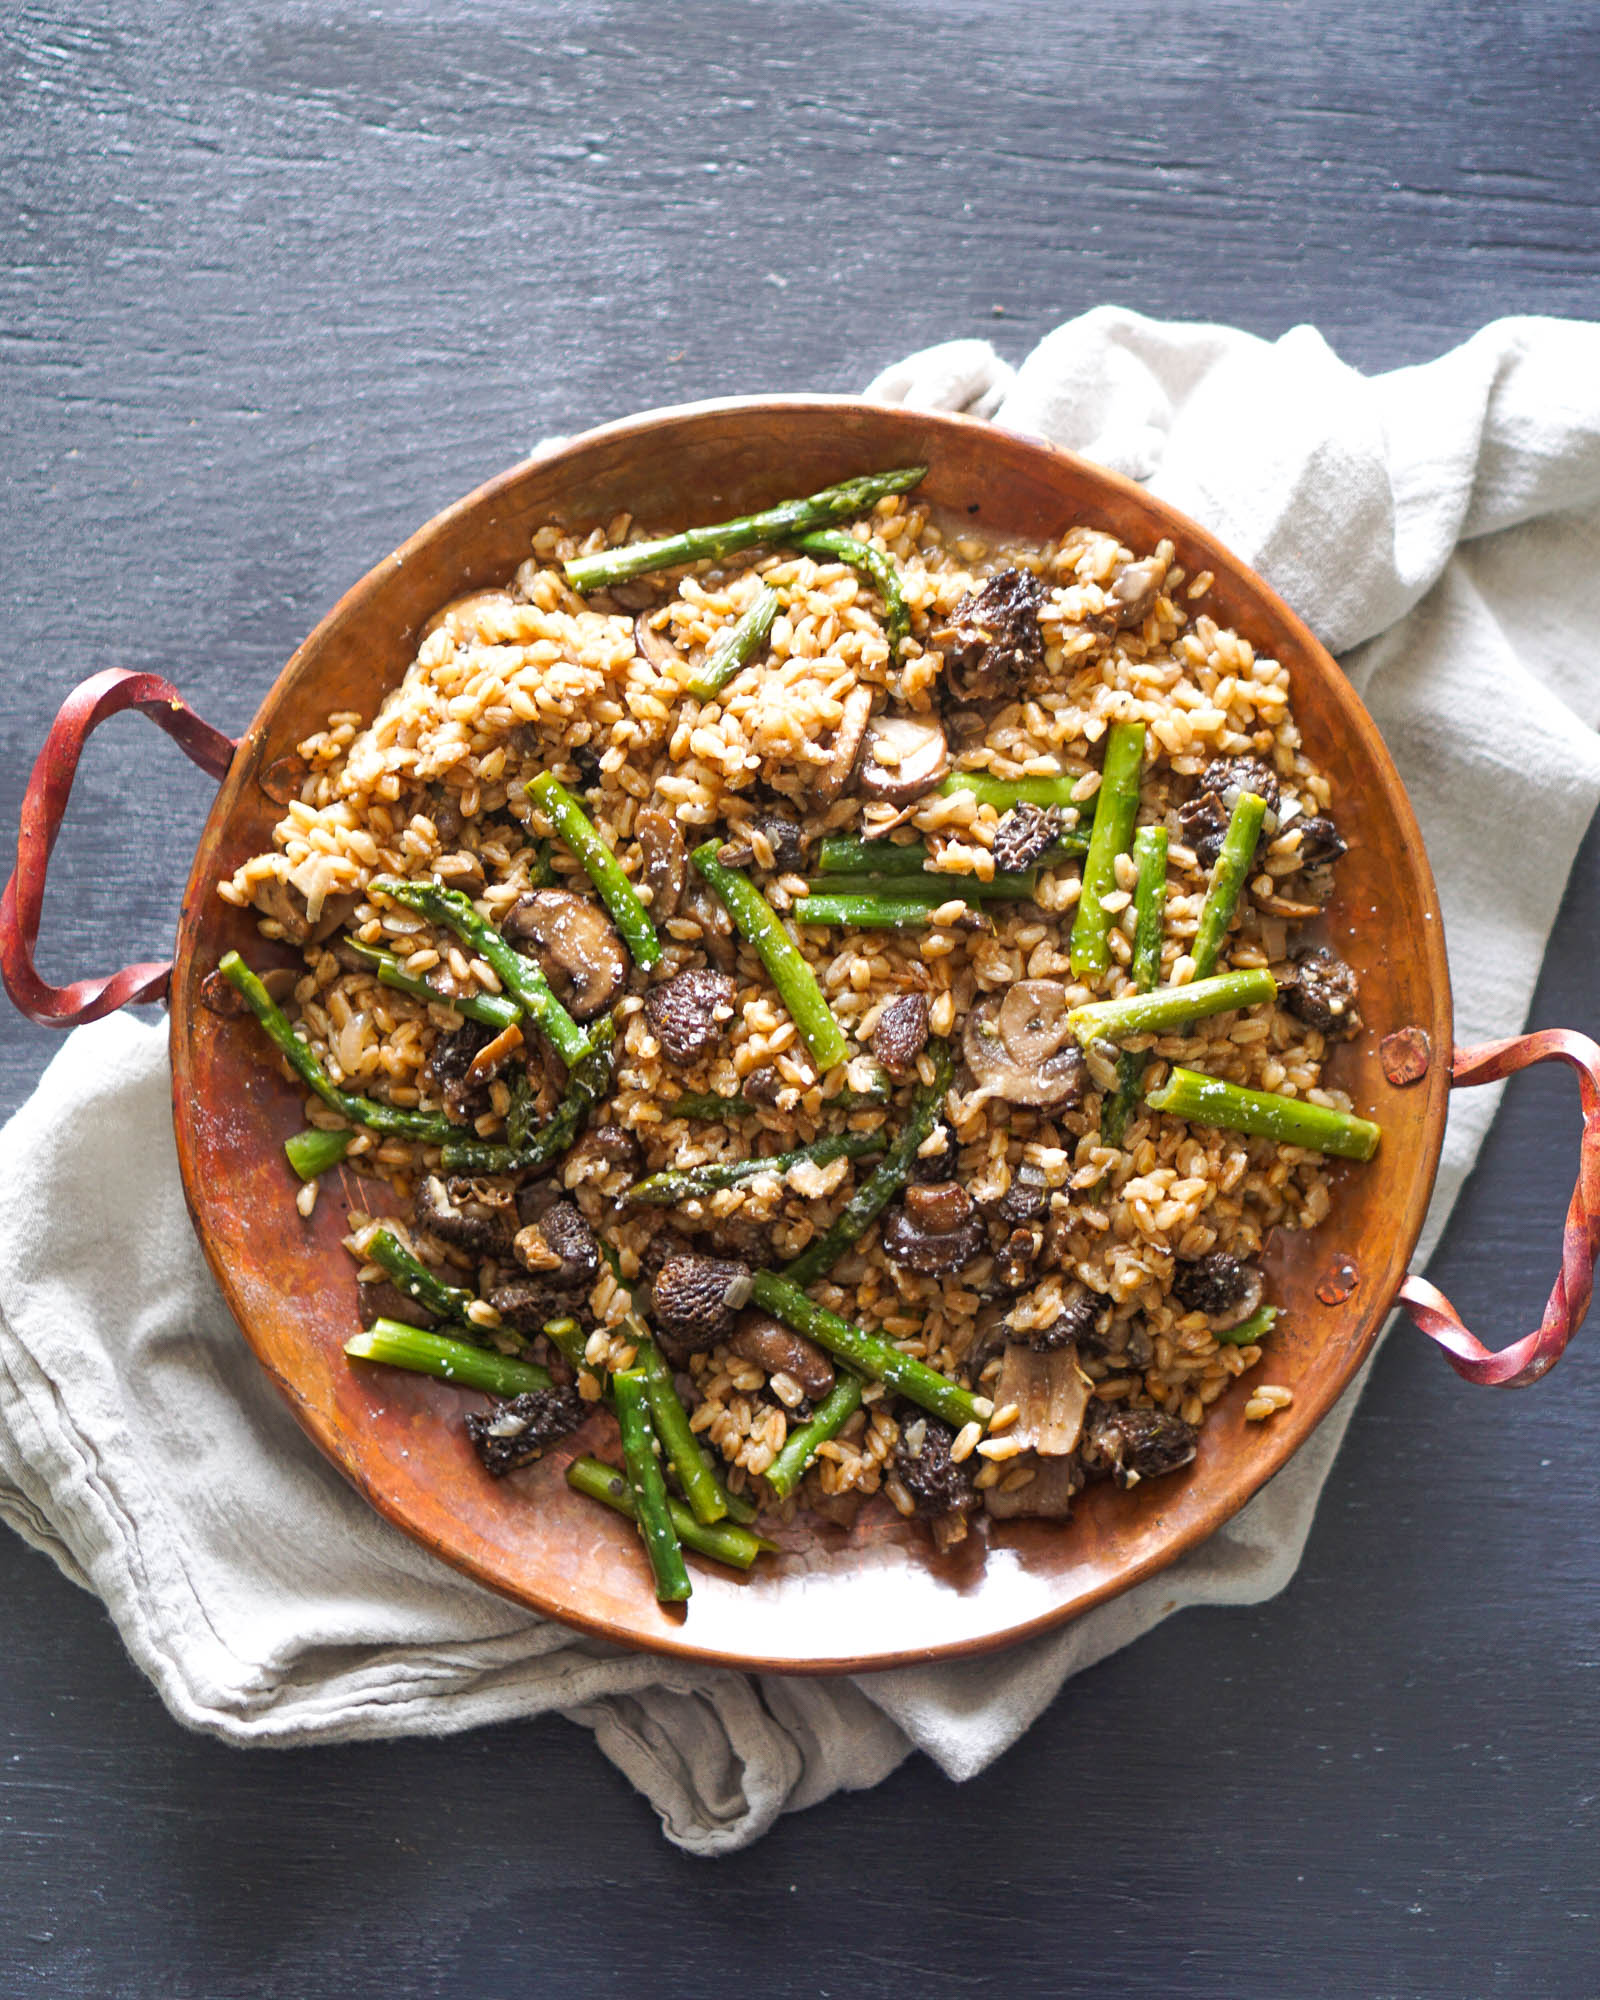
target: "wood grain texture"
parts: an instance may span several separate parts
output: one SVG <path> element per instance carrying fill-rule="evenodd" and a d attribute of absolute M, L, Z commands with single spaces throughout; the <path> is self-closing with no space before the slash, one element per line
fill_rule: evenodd
<path fill-rule="evenodd" d="M 1363 367 L 1422 360 L 1501 312 L 1600 313 L 1594 170 L 1600 61 L 1594 21 L 1565 5 L 1456 7 L 1129 4 L 1108 24 L 1056 5 L 892 0 L 871 9 L 420 4 L 211 9 L 93 0 L 8 11 L 0 30 L 0 421 L 8 446 L 0 554 L 0 825 L 12 826 L 27 766 L 66 687 L 107 664 L 164 672 L 221 728 L 240 730 L 275 669 L 344 587 L 428 514 L 542 437 L 665 400 L 773 388 L 846 389 L 918 342 L 982 332 L 1015 360 L 1054 322 L 1103 299 L 1276 331 L 1308 318 Z M 1600 1385 L 1587 1331 L 1549 1384 L 1511 1397 L 1475 1392 L 1404 1332 L 1382 1353 L 1290 1592 L 1260 1610 L 1188 1614 L 1072 1685 L 1019 1751 L 958 1792 L 924 1766 L 780 1826 L 756 1851 L 707 1868 L 679 1857 L 583 1733 L 549 1722 L 439 1743 L 244 1757 L 178 1732 L 125 1661 L 101 1612 L 9 1537 L 0 1538 L 7 1699 L 0 1717 L 0 1992 L 68 1996 L 685 1992 L 742 1979 L 764 1991 L 1286 1994 L 1591 1995 L 1596 1949 L 1597 1510 L 1593 1474 Z M 164 954 L 209 793 L 172 747 L 125 718 L 90 745 L 45 908 L 45 969 L 59 976 Z M 1565 1078 L 1518 1080 L 1432 1274 L 1485 1337 L 1533 1323 L 1555 1264 L 1579 1121 Z M 1577 867 L 1533 1021 L 1595 1030 L 1600 839 Z M 10 1018 L 0 1024 L 0 1102 L 18 1104 L 55 1042 Z"/>

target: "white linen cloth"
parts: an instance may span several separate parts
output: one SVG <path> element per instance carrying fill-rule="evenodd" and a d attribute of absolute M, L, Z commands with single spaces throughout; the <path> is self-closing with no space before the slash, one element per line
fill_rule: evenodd
<path fill-rule="evenodd" d="M 376 1516 L 308 1444 L 232 1325 L 201 1259 L 181 1197 L 170 1125 L 164 1029 L 122 1016 L 74 1033 L 0 1143 L 0 1515 L 103 1600 L 134 1659 L 180 1721 L 234 1743 L 287 1744 L 449 1731 L 554 1709 L 594 1729 L 601 1747 L 653 1801 L 670 1840 L 705 1855 L 746 1845 L 783 1812 L 880 1780 L 915 1746 L 956 1779 L 978 1772 L 1024 1731 L 1066 1680 L 1189 1603 L 1255 1603 L 1285 1586 L 1358 1391 L 1354 1388 L 1290 1467 L 1208 1544 L 1159 1577 L 1066 1627 L 992 1659 L 825 1683 L 739 1675 L 611 1650 L 523 1612 L 457 1575 Z M 1514 1032 L 1523 1021 L 1565 880 L 1600 791 L 1600 327 L 1531 319 L 1501 321 L 1437 362 L 1365 380 L 1304 326 L 1271 344 L 1227 327 L 1163 324 L 1104 308 L 1057 329 L 1014 372 L 978 340 L 932 348 L 878 377 L 871 397 L 976 412 L 1113 465 L 1201 520 L 1265 575 L 1344 661 L 1382 728 L 1416 804 L 1443 898 L 1462 1041 Z M 1497 1093 L 1480 1088 L 1456 1101 L 1425 1245 L 1431 1247 L 1489 1124 Z"/>

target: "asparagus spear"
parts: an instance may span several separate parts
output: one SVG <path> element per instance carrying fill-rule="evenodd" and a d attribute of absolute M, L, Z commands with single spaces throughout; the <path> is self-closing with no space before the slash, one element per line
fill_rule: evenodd
<path fill-rule="evenodd" d="M 380 1228 L 368 1241 L 365 1254 L 370 1261 L 379 1265 L 398 1290 L 445 1320 L 463 1320 L 474 1295 L 464 1288 L 447 1283 L 410 1253 L 391 1231 Z"/>
<path fill-rule="evenodd" d="M 667 1510 L 680 1541 L 698 1553 L 747 1571 L 762 1552 L 774 1552 L 776 1545 L 736 1523 L 722 1520 L 711 1526 L 698 1521 L 689 1509 L 668 1495 Z M 565 1474 L 570 1487 L 632 1519 L 638 1520 L 632 1494 L 624 1474 L 601 1460 L 585 1456 L 572 1461 Z"/>
<path fill-rule="evenodd" d="M 823 878 L 866 876 L 894 878 L 894 893 L 900 893 L 903 879 L 933 887 L 971 883 L 981 888 L 986 886 L 973 877 L 933 868 L 926 844 L 920 841 L 902 844 L 847 835 L 826 835 L 819 846 L 818 873 Z M 994 882 L 1005 882 L 1037 871 L 1032 868 L 1020 871 L 995 870 Z M 815 886 L 833 889 L 833 880 Z M 1046 856 L 1042 865 L 1050 865 Z M 1076 839 L 1070 834 L 1063 839 Z"/>
<path fill-rule="evenodd" d="M 1137 1035 L 1158 1034 L 1228 1010 L 1269 1003 L 1277 997 L 1277 983 L 1265 968 L 1246 968 L 1196 981 L 1079 1006 L 1068 1014 L 1068 1026 L 1085 1048 L 1096 1039 L 1118 1040 Z"/>
<path fill-rule="evenodd" d="M 570 1072 L 566 1091 L 551 1118 L 522 1145 L 463 1139 L 455 1126 L 443 1145 L 442 1164 L 446 1171 L 480 1174 L 525 1173 L 561 1155 L 571 1146 L 588 1111 L 605 1096 L 610 1087 L 612 1072 L 611 1048 L 615 1034 L 615 1021 L 608 1016 L 594 1022 L 586 1039 L 586 1051 Z"/>
<path fill-rule="evenodd" d="M 892 1142 L 882 1163 L 849 1200 L 831 1227 L 786 1267 L 782 1277 L 793 1286 L 803 1288 L 832 1267 L 909 1180 L 917 1155 L 938 1121 L 953 1074 L 953 1058 L 949 1043 L 935 1038 L 926 1049 L 934 1065 L 934 1081 L 917 1087 L 907 1124 Z"/>
<path fill-rule="evenodd" d="M 302 1182 L 314 1180 L 342 1160 L 356 1134 L 349 1129 L 331 1130 L 308 1128 L 291 1136 L 284 1144 L 284 1151 L 291 1167 Z"/>
<path fill-rule="evenodd" d="M 982 928 L 990 921 L 982 916 L 981 906 L 959 890 L 944 896 L 935 904 L 922 896 L 896 892 L 879 892 L 844 895 L 811 893 L 795 900 L 792 914 L 796 924 L 818 927 L 841 927 L 905 930 L 928 928 L 933 924 L 935 911 L 949 903 L 962 902 L 982 920 Z"/>
<path fill-rule="evenodd" d="M 1264 799 L 1245 791 L 1235 804 L 1204 902 L 1191 951 L 1197 981 L 1213 972 L 1253 859 L 1266 810 Z"/>
<path fill-rule="evenodd" d="M 764 585 L 750 606 L 720 638 L 698 670 L 686 684 L 687 692 L 708 703 L 749 663 L 766 640 L 781 604 L 778 593 Z"/>
<path fill-rule="evenodd" d="M 831 1392 L 816 1408 L 810 1420 L 792 1431 L 765 1475 L 780 1500 L 792 1493 L 815 1458 L 817 1447 L 835 1436 L 862 1402 L 861 1382 L 852 1375 L 840 1374 Z"/>
<path fill-rule="evenodd" d="M 1240 1346 L 1254 1345 L 1268 1334 L 1279 1315 L 1279 1308 L 1271 1305 L 1263 1305 L 1253 1315 L 1231 1328 L 1214 1330 L 1214 1336 L 1219 1342 Z"/>
<path fill-rule="evenodd" d="M 1114 723 L 1109 730 L 1091 835 L 1083 866 L 1082 885 L 1070 942 L 1071 969 L 1080 979 L 1104 972 L 1109 962 L 1108 931 L 1110 921 L 1101 900 L 1115 888 L 1115 859 L 1128 849 L 1139 804 L 1139 784 L 1145 744 L 1145 727 L 1139 723 Z"/>
<path fill-rule="evenodd" d="M 848 1133 L 830 1135 L 793 1150 L 769 1156 L 717 1162 L 681 1169 L 666 1169 L 628 1187 L 622 1198 L 627 1203 L 655 1206 L 674 1206 L 768 1173 L 782 1175 L 806 1160 L 821 1167 L 841 1158 L 855 1159 L 884 1150 L 885 1141 L 880 1133 Z"/>
<path fill-rule="evenodd" d="M 433 985 L 424 977 L 410 973 L 402 960 L 390 952 L 347 936 L 341 940 L 343 947 L 371 965 L 381 983 L 434 1004 L 446 1006 L 461 1014 L 502 1031 L 522 1017 L 522 1007 L 510 997 L 483 992 L 460 995 L 449 994 Z"/>
<path fill-rule="evenodd" d="M 1250 1089 L 1182 1067 L 1174 1067 L 1161 1087 L 1147 1091 L 1145 1100 L 1149 1107 L 1196 1123 L 1230 1129 L 1338 1157 L 1362 1161 L 1371 1159 L 1382 1137 L 1379 1125 L 1355 1116 L 1274 1093 Z"/>
<path fill-rule="evenodd" d="M 382 1317 L 344 1342 L 349 1357 L 378 1362 L 435 1377 L 458 1386 L 505 1398 L 553 1386 L 549 1372 L 539 1365 Z"/>
<path fill-rule="evenodd" d="M 902 1352 L 882 1336 L 859 1329 L 809 1298 L 797 1285 L 769 1270 L 754 1274 L 752 1295 L 758 1304 L 862 1374 L 885 1382 L 901 1394 L 959 1429 L 970 1422 L 984 1423 L 977 1397 L 947 1377 Z"/>
<path fill-rule="evenodd" d="M 847 529 L 825 529 L 800 537 L 796 546 L 818 560 L 832 560 L 856 569 L 870 581 L 884 603 L 885 627 L 890 642 L 891 660 L 897 659 L 902 643 L 910 634 L 910 614 L 901 585 L 899 571 L 892 558 L 869 542 L 858 541 Z"/>
<path fill-rule="evenodd" d="M 726 906 L 739 930 L 756 950 L 814 1060 L 821 1075 L 846 1059 L 849 1045 L 806 960 L 760 892 L 743 872 L 717 861 L 718 841 L 709 841 L 694 850 L 692 858 L 697 869 Z"/>
<path fill-rule="evenodd" d="M 758 1115 L 761 1106 L 741 1096 L 729 1096 L 714 1092 L 687 1092 L 663 1106 L 663 1116 L 703 1120 L 734 1120 Z M 824 1100 L 823 1109 L 847 1112 L 880 1108 L 888 1102 L 892 1093 L 887 1075 L 881 1073 L 871 1087 L 863 1089 L 847 1088 Z"/>
<path fill-rule="evenodd" d="M 388 1134 L 440 1145 L 457 1130 L 442 1114 L 401 1109 L 343 1090 L 332 1082 L 309 1045 L 298 1037 L 288 1019 L 267 992 L 258 977 L 234 950 L 222 956 L 218 968 L 241 995 L 260 1026 L 312 1091 L 351 1122 Z"/>
<path fill-rule="evenodd" d="M 1065 808 L 1073 807 L 1073 792 L 1081 781 L 1080 775 L 1035 776 L 1004 780 L 980 771 L 949 773 L 935 789 L 947 797 L 967 792 L 1002 814 L 1020 804 Z M 1059 832 L 1054 845 L 1065 853 L 1081 853 L 1088 850 L 1090 835 L 1080 822 L 1079 826 Z"/>
<path fill-rule="evenodd" d="M 684 1602 L 693 1592 L 683 1560 L 679 1537 L 670 1512 L 647 1395 L 648 1384 L 645 1372 L 637 1368 L 618 1372 L 612 1378 L 612 1388 L 635 1519 L 650 1562 L 658 1601 Z"/>
<path fill-rule="evenodd" d="M 1137 830 L 1133 850 L 1139 868 L 1135 894 L 1135 936 L 1130 971 L 1136 992 L 1151 992 L 1159 977 L 1165 908 L 1168 835 L 1164 826 L 1152 824 Z M 1123 1051 L 1118 1059 L 1118 1088 L 1102 1109 L 1101 1132 L 1103 1143 L 1117 1147 L 1139 1100 L 1139 1087 L 1147 1061 L 1146 1054 Z"/>
<path fill-rule="evenodd" d="M 850 480 L 807 497 L 787 500 L 760 512 L 717 524 L 695 528 L 660 540 L 641 542 L 575 559 L 565 565 L 567 580 L 580 593 L 607 588 L 648 572 L 709 559 L 718 560 L 757 544 L 780 545 L 793 542 L 797 536 L 865 514 L 887 495 L 909 491 L 925 477 L 926 467 L 916 466 Z"/>
<path fill-rule="evenodd" d="M 589 1039 L 554 994 L 538 965 L 518 953 L 496 928 L 483 918 L 464 894 L 436 882 L 380 877 L 370 883 L 371 891 L 380 893 L 450 930 L 485 960 L 529 1016 L 541 1027 L 570 1069 L 589 1049 Z"/>
<path fill-rule="evenodd" d="M 995 874 L 988 882 L 975 875 L 944 872 L 918 874 L 865 872 L 859 875 L 820 875 L 807 883 L 808 898 L 834 899 L 859 897 L 894 901 L 918 901 L 933 909 L 957 897 L 970 903 L 1028 900 L 1037 892 L 1037 868 Z"/>
<path fill-rule="evenodd" d="M 572 794 L 547 771 L 527 784 L 527 795 L 553 825 L 561 839 L 575 855 L 594 884 L 636 964 L 647 969 L 658 963 L 662 949 L 646 910 L 613 853 Z"/>

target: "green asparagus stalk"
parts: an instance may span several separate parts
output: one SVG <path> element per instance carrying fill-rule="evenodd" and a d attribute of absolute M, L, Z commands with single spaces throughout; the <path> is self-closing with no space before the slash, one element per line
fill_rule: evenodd
<path fill-rule="evenodd" d="M 1245 968 L 1190 983 L 1078 1006 L 1069 1012 L 1066 1025 L 1084 1047 L 1097 1040 L 1120 1040 L 1139 1035 L 1164 1033 L 1218 1013 L 1273 1002 L 1277 993 L 1277 983 L 1265 968 Z"/>
<path fill-rule="evenodd" d="M 752 1296 L 762 1307 L 826 1349 L 859 1373 L 886 1383 L 897 1392 L 960 1429 L 970 1422 L 984 1423 L 977 1396 L 920 1361 L 906 1355 L 880 1335 L 859 1329 L 809 1298 L 797 1285 L 769 1270 L 754 1274 Z"/>
<path fill-rule="evenodd" d="M 240 994 L 262 1029 L 312 1091 L 351 1122 L 391 1135 L 440 1145 L 457 1130 L 442 1114 L 401 1109 L 336 1087 L 307 1043 L 299 1039 L 285 1014 L 271 998 L 257 976 L 234 950 L 222 956 L 218 968 Z"/>
<path fill-rule="evenodd" d="M 356 1135 L 349 1129 L 331 1130 L 308 1128 L 291 1136 L 284 1144 L 284 1151 L 291 1167 L 301 1181 L 310 1182 L 342 1161 Z"/>
<path fill-rule="evenodd" d="M 1371 1159 L 1379 1144 L 1382 1130 L 1375 1123 L 1303 1100 L 1246 1088 L 1186 1068 L 1174 1067 L 1161 1087 L 1145 1092 L 1148 1107 L 1192 1122 L 1230 1129 L 1341 1158 L 1363 1161 Z"/>
<path fill-rule="evenodd" d="M 692 1593 L 678 1534 L 672 1519 L 650 1413 L 647 1376 L 641 1368 L 618 1371 L 612 1378 L 612 1389 L 636 1523 L 645 1546 L 655 1582 L 655 1595 L 662 1602 L 684 1602 Z"/>
<path fill-rule="evenodd" d="M 982 771 L 959 771 L 948 774 L 936 789 L 945 796 L 970 794 L 1002 815 L 1021 804 L 1076 810 L 1073 794 L 1081 779 L 1080 774 L 1002 779 Z M 1077 825 L 1057 831 L 1052 852 L 1062 854 L 1083 854 L 1088 848 L 1091 835 L 1080 814 Z"/>
<path fill-rule="evenodd" d="M 907 1123 L 891 1144 L 883 1162 L 849 1200 L 833 1224 L 784 1269 L 783 1279 L 796 1288 L 804 1288 L 831 1268 L 909 1181 L 919 1151 L 937 1124 L 953 1074 L 953 1056 L 948 1042 L 935 1038 L 926 1049 L 934 1065 L 934 1080 L 917 1088 Z"/>
<path fill-rule="evenodd" d="M 509 1101 L 505 1118 L 506 1142 L 514 1154 L 527 1150 L 533 1138 L 534 1095 L 526 1063 L 513 1065 L 508 1082 Z"/>
<path fill-rule="evenodd" d="M 657 1436 L 695 1518 L 707 1526 L 729 1515 L 729 1498 L 692 1427 L 673 1380 L 672 1371 L 642 1322 L 632 1318 L 624 1326 L 637 1339 L 635 1368 L 645 1375 L 647 1400 Z"/>
<path fill-rule="evenodd" d="M 741 1096 L 730 1096 L 715 1092 L 687 1092 L 662 1106 L 663 1117 L 702 1120 L 736 1120 L 758 1115 L 762 1106 Z M 848 1112 L 880 1108 L 889 1102 L 892 1093 L 887 1075 L 883 1073 L 866 1089 L 844 1088 L 824 1101 L 824 1109 Z"/>
<path fill-rule="evenodd" d="M 606 1096 L 611 1084 L 615 1022 L 608 1016 L 594 1022 L 586 1039 L 586 1051 L 569 1073 L 567 1088 L 555 1112 L 545 1124 L 520 1144 L 463 1139 L 455 1127 L 443 1147 L 441 1164 L 447 1172 L 481 1174 L 526 1173 L 560 1156 L 572 1145 L 587 1113 Z"/>
<path fill-rule="evenodd" d="M 1166 894 L 1168 835 L 1164 826 L 1154 824 L 1138 829 L 1132 847 L 1139 871 L 1135 893 L 1135 939 L 1129 972 L 1137 992 L 1148 993 L 1159 980 Z M 1118 1057 L 1118 1087 L 1102 1109 L 1101 1130 L 1103 1144 L 1120 1146 L 1127 1124 L 1138 1104 L 1140 1085 L 1147 1062 L 1146 1054 L 1124 1051 Z"/>
<path fill-rule="evenodd" d="M 713 646 L 700 668 L 686 683 L 686 691 L 705 703 L 715 699 L 729 682 L 750 663 L 766 640 L 781 604 L 778 593 L 764 585 L 751 604 Z"/>
<path fill-rule="evenodd" d="M 502 1031 L 521 1017 L 522 1007 L 510 997 L 483 992 L 460 995 L 446 993 L 421 976 L 410 973 L 402 960 L 392 953 L 347 936 L 341 941 L 344 948 L 358 956 L 373 968 L 381 984 L 437 1005 L 447 1006 L 461 1014 Z"/>
<path fill-rule="evenodd" d="M 828 835 L 819 844 L 818 875 L 827 879 L 858 876 L 891 877 L 895 879 L 894 893 L 903 893 L 900 885 L 903 878 L 932 887 L 970 882 L 985 887 L 977 878 L 934 868 L 924 842 L 898 843 L 849 835 Z M 996 869 L 994 882 L 1005 882 L 1036 870 L 1006 871 Z M 836 884 L 831 880 L 817 886 L 832 890 Z M 1063 841 L 1077 840 L 1077 835 L 1067 834 Z M 1077 850 L 1088 842 L 1085 834 Z"/>
<path fill-rule="evenodd" d="M 1255 1345 L 1268 1334 L 1279 1316 L 1279 1307 L 1264 1305 L 1249 1317 L 1230 1329 L 1214 1329 L 1214 1337 L 1219 1342 L 1239 1346 Z"/>
<path fill-rule="evenodd" d="M 527 784 L 527 795 L 551 823 L 559 836 L 580 862 L 603 901 L 636 964 L 647 969 L 658 963 L 662 949 L 646 910 L 614 854 L 572 794 L 547 771 Z"/>
<path fill-rule="evenodd" d="M 882 598 L 885 614 L 885 628 L 890 642 L 891 660 L 897 659 L 902 643 L 910 634 L 910 615 L 901 584 L 898 566 L 890 556 L 869 542 L 858 541 L 848 530 L 830 528 L 800 537 L 796 546 L 817 560 L 830 560 L 844 564 L 863 574 Z"/>
<path fill-rule="evenodd" d="M 1110 920 L 1101 900 L 1114 890 L 1116 858 L 1128 849 L 1139 804 L 1139 784 L 1145 745 L 1145 726 L 1139 723 L 1114 723 L 1109 730 L 1091 835 L 1083 866 L 1082 885 L 1070 942 L 1071 969 L 1081 979 L 1104 972 L 1109 962 L 1108 935 Z"/>
<path fill-rule="evenodd" d="M 659 540 L 636 543 L 574 559 L 564 566 L 568 582 L 581 593 L 607 588 L 652 571 L 707 560 L 719 560 L 755 545 L 789 545 L 800 535 L 868 513 L 884 496 L 909 491 L 925 477 L 926 467 L 916 466 L 851 480 L 804 498 L 790 499 L 765 510 L 722 523 L 695 528 Z"/>
<path fill-rule="evenodd" d="M 480 915 L 466 895 L 436 882 L 383 877 L 373 879 L 371 891 L 382 894 L 451 931 L 480 955 L 531 1017 L 541 1027 L 570 1069 L 589 1049 L 589 1039 L 559 1001 L 537 965 L 517 952 L 498 930 Z"/>
<path fill-rule="evenodd" d="M 461 1387 L 503 1398 L 553 1386 L 549 1372 L 539 1365 L 382 1317 L 345 1341 L 345 1353 L 352 1358 L 377 1362 L 432 1376 Z"/>
<path fill-rule="evenodd" d="M 822 1075 L 848 1058 L 848 1043 L 804 957 L 764 897 L 744 873 L 717 861 L 717 841 L 708 841 L 693 851 L 694 865 L 727 908 L 736 925 L 757 952 Z"/>
<path fill-rule="evenodd" d="M 1248 792 L 1241 794 L 1233 810 L 1202 909 L 1191 951 L 1197 981 L 1213 973 L 1253 859 L 1267 807 L 1263 798 Z"/>
<path fill-rule="evenodd" d="M 674 1206 L 765 1174 L 786 1174 L 792 1167 L 808 1161 L 822 1167 L 840 1158 L 853 1159 L 884 1151 L 885 1142 L 881 1133 L 848 1133 L 830 1135 L 793 1150 L 768 1156 L 716 1162 L 683 1169 L 667 1169 L 633 1185 L 621 1196 L 624 1203 L 653 1206 Z"/>
<path fill-rule="evenodd" d="M 816 1408 L 810 1420 L 792 1431 L 765 1475 L 780 1500 L 793 1492 L 814 1460 L 818 1446 L 834 1437 L 862 1403 L 861 1383 L 854 1375 L 840 1374 L 831 1392 Z"/>
<path fill-rule="evenodd" d="M 410 1253 L 391 1231 L 380 1228 L 368 1241 L 365 1254 L 370 1261 L 379 1265 L 396 1288 L 417 1303 L 445 1320 L 463 1320 L 474 1295 L 464 1288 L 446 1282 Z"/>
<path fill-rule="evenodd" d="M 922 896 L 896 892 L 892 894 L 883 892 L 845 895 L 811 894 L 796 899 L 792 913 L 795 923 L 805 926 L 871 929 L 912 930 L 932 927 L 936 909 L 961 901 L 985 929 L 990 925 L 977 899 L 969 900 L 960 890 L 947 895 L 935 903 Z"/>
<path fill-rule="evenodd" d="M 901 873 L 848 875 L 821 875 L 807 882 L 809 898 L 866 898 L 921 902 L 931 909 L 956 898 L 979 904 L 989 901 L 1019 901 L 1031 899 L 1037 890 L 1037 868 L 999 873 L 987 881 L 975 875 L 940 872 L 913 876 Z"/>
<path fill-rule="evenodd" d="M 775 1551 L 776 1545 L 729 1520 L 710 1525 L 699 1522 L 688 1507 L 668 1496 L 667 1511 L 681 1543 L 702 1555 L 743 1570 L 749 1570 L 761 1553 Z M 638 1516 L 625 1473 L 597 1459 L 585 1456 L 571 1462 L 565 1474 L 570 1487 L 636 1521 Z"/>

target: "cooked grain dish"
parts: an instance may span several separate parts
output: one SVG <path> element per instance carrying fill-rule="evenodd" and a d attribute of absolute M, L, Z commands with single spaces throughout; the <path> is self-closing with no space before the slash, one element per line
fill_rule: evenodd
<path fill-rule="evenodd" d="M 1083 521 L 1041 546 L 998 545 L 930 514 L 909 474 L 833 504 L 832 529 L 777 530 L 693 561 L 644 541 L 625 515 L 582 537 L 549 525 L 506 585 L 442 608 L 376 714 L 335 713 L 312 739 L 273 845 L 218 886 L 272 945 L 264 994 L 237 960 L 224 968 L 308 1081 L 298 1203 L 345 1202 L 365 1334 L 350 1350 L 498 1390 L 466 1420 L 487 1473 L 511 1473 L 615 1404 L 590 1432 L 589 1491 L 639 1519 L 662 1595 L 675 1595 L 650 1524 L 756 1536 L 736 1523 L 811 1508 L 844 1527 L 876 1493 L 950 1547 L 981 1515 L 1062 1518 L 1089 1479 L 1132 1485 L 1188 1464 L 1209 1411 L 1239 1383 L 1247 1417 L 1267 1419 L 1291 1399 L 1269 1379 L 1275 1313 L 1258 1262 L 1269 1230 L 1317 1227 L 1329 1213 L 1331 1153 L 1366 1158 L 1378 1137 L 1323 1075 L 1331 1045 L 1362 1032 L 1354 973 L 1324 948 L 1296 942 L 1327 900 L 1344 842 L 1329 785 L 1301 743 L 1287 670 L 1205 613 L 1210 578 Z"/>

